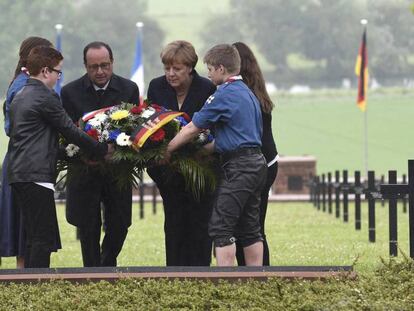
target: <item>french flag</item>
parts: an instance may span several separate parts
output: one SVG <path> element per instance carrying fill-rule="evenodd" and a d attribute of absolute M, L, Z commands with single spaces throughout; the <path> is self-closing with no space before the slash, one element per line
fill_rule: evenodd
<path fill-rule="evenodd" d="M 140 100 L 142 103 L 144 91 L 144 71 L 142 59 L 142 31 L 143 23 L 139 22 L 136 25 L 138 29 L 135 57 L 134 62 L 131 73 L 131 80 L 135 82 L 138 86 L 140 95 Z"/>

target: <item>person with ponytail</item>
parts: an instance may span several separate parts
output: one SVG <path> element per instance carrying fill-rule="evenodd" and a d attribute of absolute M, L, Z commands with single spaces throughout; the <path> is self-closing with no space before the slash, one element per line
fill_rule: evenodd
<path fill-rule="evenodd" d="M 261 194 L 260 213 L 260 218 L 261 232 L 263 239 L 263 266 L 270 266 L 269 249 L 265 233 L 265 220 L 268 202 L 269 192 L 276 178 L 278 169 L 278 154 L 275 142 L 273 137 L 271 125 L 272 121 L 272 110 L 274 106 L 266 90 L 264 78 L 258 63 L 251 49 L 245 43 L 237 42 L 232 45 L 238 50 L 241 60 L 240 74 L 244 82 L 256 96 L 260 103 L 262 114 L 263 127 L 262 144 L 262 152 L 267 162 L 268 168 L 266 182 Z M 236 257 L 239 266 L 245 266 L 245 260 L 242 247 L 236 243 Z"/>
<path fill-rule="evenodd" d="M 23 226 L 19 209 L 13 203 L 12 193 L 11 188 L 7 179 L 7 170 L 9 159 L 8 153 L 6 153 L 2 167 L 2 179 L 0 197 L 0 257 L 17 257 L 17 268 L 24 268 L 24 255 L 25 241 L 23 231 Z M 9 115 L 11 103 L 14 97 L 26 84 L 29 78 L 29 73 L 26 67 L 29 54 L 32 49 L 38 46 L 47 46 L 52 47 L 53 45 L 49 40 L 39 37 L 32 36 L 27 38 L 21 43 L 19 51 L 19 59 L 11 82 L 7 91 L 6 99 L 3 106 L 4 120 L 4 129 L 7 136 L 10 136 L 10 117 Z M 60 248 L 60 244 L 56 247 Z"/>

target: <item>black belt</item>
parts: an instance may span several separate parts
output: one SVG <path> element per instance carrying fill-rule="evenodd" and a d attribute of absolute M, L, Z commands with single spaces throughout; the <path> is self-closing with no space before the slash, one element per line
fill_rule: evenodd
<path fill-rule="evenodd" d="M 246 147 L 244 148 L 240 148 L 230 151 L 225 152 L 220 154 L 220 162 L 223 163 L 224 163 L 234 158 L 247 155 L 261 154 L 261 148 L 259 147 Z"/>

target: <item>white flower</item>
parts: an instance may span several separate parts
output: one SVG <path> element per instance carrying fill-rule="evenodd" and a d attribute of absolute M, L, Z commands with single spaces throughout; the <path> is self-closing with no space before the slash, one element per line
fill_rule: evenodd
<path fill-rule="evenodd" d="M 104 122 L 108 119 L 108 115 L 104 114 L 106 113 L 100 113 L 96 115 L 95 114 L 94 119 L 95 119 L 99 120 L 102 124 Z"/>
<path fill-rule="evenodd" d="M 122 146 L 131 146 L 132 144 L 133 143 L 129 140 L 130 136 L 125 134 L 124 131 L 117 136 L 116 141 L 117 145 Z"/>
<path fill-rule="evenodd" d="M 88 125 L 89 124 L 94 128 L 100 128 L 102 124 L 102 122 L 103 121 L 99 120 L 100 119 L 95 117 L 91 119 L 88 121 Z"/>
<path fill-rule="evenodd" d="M 66 150 L 66 154 L 70 157 L 72 157 L 79 152 L 80 148 L 77 146 L 73 144 L 68 144 L 68 146 L 64 149 Z"/>
<path fill-rule="evenodd" d="M 207 141 L 207 134 L 203 132 L 204 133 L 200 133 L 198 136 L 197 141 L 196 139 L 197 143 L 201 144 L 205 144 Z"/>
<path fill-rule="evenodd" d="M 109 131 L 106 129 L 104 129 L 101 133 L 98 138 L 99 142 L 106 142 L 109 138 Z"/>
<path fill-rule="evenodd" d="M 150 107 L 149 107 L 143 111 L 141 115 L 142 118 L 148 118 L 150 117 L 156 112 L 154 108 Z"/>
<path fill-rule="evenodd" d="M 202 145 L 206 144 L 208 140 L 208 135 L 210 135 L 210 131 L 211 130 L 207 129 L 206 130 L 200 133 L 197 138 L 196 142 Z"/>

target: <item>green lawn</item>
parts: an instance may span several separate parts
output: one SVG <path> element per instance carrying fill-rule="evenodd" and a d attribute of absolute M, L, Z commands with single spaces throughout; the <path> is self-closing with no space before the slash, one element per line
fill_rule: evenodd
<path fill-rule="evenodd" d="M 276 108 L 273 113 L 273 129 L 279 152 L 283 155 L 314 155 L 317 159 L 317 169 L 319 174 L 337 169 L 364 170 L 364 143 L 363 134 L 364 114 L 356 106 L 355 101 L 356 91 L 315 91 L 309 94 L 291 95 L 282 93 L 276 96 Z M 414 150 L 411 143 L 414 139 L 414 132 L 411 127 L 414 110 L 413 100 L 414 90 L 384 89 L 369 93 L 367 114 L 368 122 L 368 170 L 375 170 L 377 174 L 384 173 L 395 168 L 401 174 L 407 172 L 407 159 L 414 159 Z"/>
<path fill-rule="evenodd" d="M 271 265 L 352 265 L 357 258 L 356 270 L 362 272 L 371 272 L 380 262 L 380 257 L 388 258 L 388 214 L 386 206 L 377 205 L 377 243 L 368 243 L 367 218 L 366 214 L 367 206 L 363 204 L 363 217 L 362 230 L 357 232 L 354 228 L 354 220 L 353 205 L 350 206 L 350 223 L 343 223 L 341 219 L 337 219 L 332 215 L 318 211 L 309 203 L 271 203 L 269 207 L 267 219 L 267 234 L 271 250 Z M 123 250 L 119 257 L 119 266 L 165 266 L 163 228 L 163 213 L 158 204 L 158 212 L 155 216 L 151 214 L 151 206 L 146 205 L 146 216 L 144 220 L 138 219 L 138 207 L 134 207 L 133 223 Z M 75 229 L 64 221 L 64 208 L 60 205 L 58 210 L 63 249 L 52 255 L 51 267 L 81 267 L 81 259 L 79 243 L 76 239 Z M 401 250 L 408 254 L 408 215 L 401 212 L 399 207 L 399 243 Z M 13 258 L 3 258 L 2 268 L 13 268 L 15 264 Z"/>

